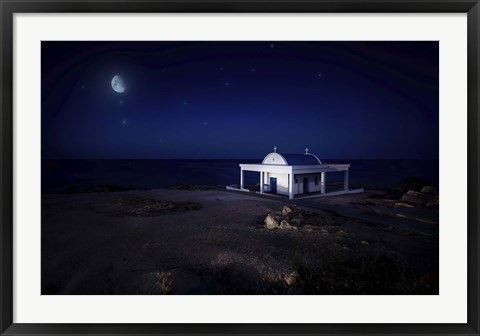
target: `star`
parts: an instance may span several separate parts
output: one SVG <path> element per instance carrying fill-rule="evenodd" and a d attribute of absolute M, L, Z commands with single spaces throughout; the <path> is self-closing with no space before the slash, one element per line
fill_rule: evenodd
<path fill-rule="evenodd" d="M 225 86 L 229 86 L 229 82 L 227 82 L 226 81 Z"/>
<path fill-rule="evenodd" d="M 187 105 L 187 102 L 185 101 L 184 100 L 183 105 Z"/>
<path fill-rule="evenodd" d="M 322 77 L 323 76 L 322 73 L 318 73 L 318 77 Z"/>
<path fill-rule="evenodd" d="M 123 120 L 122 123 L 124 125 L 126 125 L 127 121 L 125 120 Z"/>
<path fill-rule="evenodd" d="M 122 104 L 123 104 L 123 100 L 120 100 L 119 103 Z"/>
<path fill-rule="evenodd" d="M 222 67 L 220 67 L 220 71 L 223 71 L 225 69 Z"/>
<path fill-rule="evenodd" d="M 82 85 L 81 88 L 84 89 L 87 87 L 84 85 Z"/>
<path fill-rule="evenodd" d="M 252 68 L 252 72 L 256 72 L 256 69 L 254 68 Z"/>
<path fill-rule="evenodd" d="M 207 124 L 207 122 L 203 122 L 203 125 L 206 126 Z"/>
<path fill-rule="evenodd" d="M 274 48 L 276 46 L 273 44 L 274 43 L 270 44 L 270 48 Z"/>

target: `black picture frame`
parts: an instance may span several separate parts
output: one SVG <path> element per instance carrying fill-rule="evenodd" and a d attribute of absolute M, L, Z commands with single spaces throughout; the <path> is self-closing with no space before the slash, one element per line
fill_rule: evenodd
<path fill-rule="evenodd" d="M 480 5 L 478 0 L 304 0 L 297 1 L 291 0 L 201 0 L 197 1 L 153 0 L 123 0 L 119 1 L 101 0 L 34 0 L 28 1 L 0 0 L 1 22 L 0 56 L 1 68 L 1 83 L 0 98 L 1 106 L 0 187 L 1 236 L 0 303 L 0 331 L 2 335 L 35 335 L 39 334 L 66 335 L 111 335 L 115 334 L 128 335 L 195 335 L 199 334 L 212 335 L 228 334 L 243 335 L 328 335 L 369 335 L 373 334 L 398 335 L 479 335 L 479 226 L 478 195 L 480 188 L 478 175 L 479 167 L 479 85 Z M 149 12 L 178 13 L 300 13 L 304 12 L 343 13 L 450 13 L 468 13 L 468 206 L 468 323 L 464 324 L 27 324 L 13 323 L 13 194 L 13 104 L 13 17 L 15 13 L 45 13 L 51 13 L 136 13 Z"/>

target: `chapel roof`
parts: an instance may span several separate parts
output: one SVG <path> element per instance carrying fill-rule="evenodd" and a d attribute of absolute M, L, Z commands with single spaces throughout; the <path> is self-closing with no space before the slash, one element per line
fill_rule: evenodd
<path fill-rule="evenodd" d="M 302 166 L 307 165 L 320 165 L 322 164 L 318 157 L 314 155 L 309 153 L 301 154 L 284 154 L 276 152 L 268 154 L 263 160 L 262 164 L 285 165 L 289 166 L 302 165 Z"/>
<path fill-rule="evenodd" d="M 285 159 L 288 165 L 318 165 L 322 163 L 313 155 L 309 154 L 281 154 Z"/>

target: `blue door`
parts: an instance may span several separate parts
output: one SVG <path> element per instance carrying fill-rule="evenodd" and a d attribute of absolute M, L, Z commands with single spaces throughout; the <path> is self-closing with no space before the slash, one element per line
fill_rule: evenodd
<path fill-rule="evenodd" d="M 277 178 L 271 177 L 270 180 L 270 191 L 273 193 L 277 193 Z"/>
<path fill-rule="evenodd" d="M 307 193 L 309 192 L 308 185 L 308 178 L 303 178 L 303 193 Z"/>

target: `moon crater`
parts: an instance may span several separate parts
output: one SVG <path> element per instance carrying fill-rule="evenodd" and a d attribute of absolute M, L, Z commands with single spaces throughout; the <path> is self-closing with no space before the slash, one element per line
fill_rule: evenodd
<path fill-rule="evenodd" d="M 123 80 L 119 75 L 115 75 L 112 79 L 111 84 L 112 88 L 115 92 L 122 93 L 125 91 L 125 84 Z"/>

